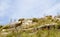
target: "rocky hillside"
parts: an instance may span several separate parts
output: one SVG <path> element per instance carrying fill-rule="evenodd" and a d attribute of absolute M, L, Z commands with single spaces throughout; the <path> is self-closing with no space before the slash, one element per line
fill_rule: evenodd
<path fill-rule="evenodd" d="M 54 16 L 48 15 L 50 16 L 41 17 L 43 18 L 38 18 L 26 19 L 22 18 L 17 21 L 18 22 L 13 22 L 1 27 L 1 29 L 7 29 L 20 27 L 22 29 L 34 28 L 40 26 L 44 25 L 42 26 L 54 25 L 60 25 L 60 17 L 56 16 Z"/>
<path fill-rule="evenodd" d="M 45 29 L 50 30 L 52 28 L 56 29 L 60 29 L 60 16 L 54 16 L 48 15 L 50 16 L 45 16 L 41 18 L 36 18 L 26 19 L 22 18 L 17 21 L 18 22 L 13 22 L 3 26 L 0 26 L 1 37 L 3 33 L 5 36 L 5 34 L 9 34 L 13 32 L 17 33 L 22 31 L 23 32 L 28 32 L 32 33 L 42 29 L 43 31 Z"/>

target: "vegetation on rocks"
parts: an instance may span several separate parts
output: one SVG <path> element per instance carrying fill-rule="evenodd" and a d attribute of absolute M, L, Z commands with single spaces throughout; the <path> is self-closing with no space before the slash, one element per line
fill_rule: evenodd
<path fill-rule="evenodd" d="M 2 26 L 0 26 L 0 37 L 60 37 L 60 30 L 59 32 L 60 28 L 60 16 L 54 16 L 48 15 L 50 16 L 41 17 L 43 18 L 39 18 L 25 19 L 23 18 L 18 20 L 18 22 L 13 22 L 13 23 Z"/>

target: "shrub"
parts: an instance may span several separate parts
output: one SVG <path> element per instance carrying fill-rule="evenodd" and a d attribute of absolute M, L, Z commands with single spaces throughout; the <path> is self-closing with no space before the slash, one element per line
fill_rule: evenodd
<path fill-rule="evenodd" d="M 0 29 L 1 28 L 4 26 L 0 25 Z"/>
<path fill-rule="evenodd" d="M 33 18 L 32 21 L 34 22 L 38 22 L 38 19 L 37 18 Z"/>

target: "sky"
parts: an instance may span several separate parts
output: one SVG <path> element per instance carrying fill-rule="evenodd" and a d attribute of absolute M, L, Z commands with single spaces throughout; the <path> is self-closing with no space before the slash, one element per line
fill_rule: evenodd
<path fill-rule="evenodd" d="M 9 23 L 11 19 L 14 20 L 14 19 L 25 18 L 30 18 L 37 17 L 41 17 L 45 15 L 53 15 L 53 16 L 58 14 L 56 13 L 60 13 L 60 0 L 0 0 L 0 24 L 5 24 Z"/>

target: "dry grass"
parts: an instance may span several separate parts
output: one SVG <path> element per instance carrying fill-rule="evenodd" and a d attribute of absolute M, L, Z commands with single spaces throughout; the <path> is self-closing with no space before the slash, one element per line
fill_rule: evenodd
<path fill-rule="evenodd" d="M 43 30 L 41 29 L 34 32 L 27 31 L 23 32 L 25 31 L 18 31 L 20 32 L 14 31 L 16 32 L 11 31 L 13 32 L 10 31 L 6 32 L 7 33 L 9 34 L 2 34 L 2 32 L 0 32 L 0 37 L 60 37 L 60 30 L 56 29 L 53 29 L 53 28 L 49 30 L 45 29 Z M 9 33 L 7 32 L 9 32 L 11 33 Z"/>

